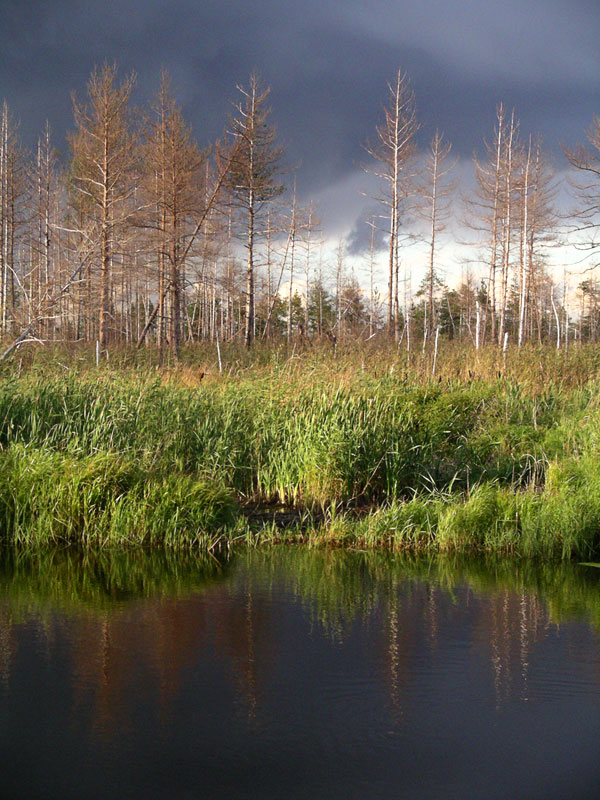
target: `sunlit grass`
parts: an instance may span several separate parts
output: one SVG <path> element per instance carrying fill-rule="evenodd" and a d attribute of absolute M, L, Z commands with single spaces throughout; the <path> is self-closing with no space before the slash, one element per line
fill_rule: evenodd
<path fill-rule="evenodd" d="M 335 358 L 325 347 L 297 351 L 283 347 L 246 350 L 223 346 L 221 372 L 216 368 L 210 348 L 189 350 L 182 363 L 153 368 L 151 356 L 124 351 L 96 369 L 86 353 L 67 352 L 24 365 L 3 368 L 0 391 L 0 513 L 5 539 L 95 543 L 127 543 L 211 546 L 217 539 L 237 537 L 252 541 L 300 538 L 304 541 L 366 547 L 495 551 L 552 557 L 589 557 L 598 551 L 600 522 L 600 406 L 599 357 L 591 348 L 572 348 L 568 356 L 548 348 L 508 352 L 506 362 L 496 349 L 443 348 L 435 379 L 431 379 L 426 353 L 409 354 L 380 346 L 357 348 Z M 274 522 L 258 525 L 244 520 L 243 509 L 296 509 L 299 520 L 285 532 Z"/>
<path fill-rule="evenodd" d="M 183 475 L 159 475 L 146 472 L 131 460 L 112 453 L 104 453 L 83 457 L 16 445 L 0 453 L 0 537 L 8 544 L 87 544 L 96 546 L 141 544 L 174 546 L 200 544 L 208 547 L 220 532 L 232 528 L 236 518 L 236 504 L 230 492 L 224 487 Z"/>

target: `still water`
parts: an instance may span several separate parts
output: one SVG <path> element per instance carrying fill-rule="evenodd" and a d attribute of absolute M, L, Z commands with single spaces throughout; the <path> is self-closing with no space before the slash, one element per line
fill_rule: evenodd
<path fill-rule="evenodd" d="M 540 800 L 600 797 L 600 570 L 578 566 L 391 557 L 281 547 L 240 553 L 225 563 L 181 555 L 131 553 L 84 557 L 66 552 L 34 556 L 3 554 L 0 566 L 0 798 L 162 798 L 395 798 Z"/>

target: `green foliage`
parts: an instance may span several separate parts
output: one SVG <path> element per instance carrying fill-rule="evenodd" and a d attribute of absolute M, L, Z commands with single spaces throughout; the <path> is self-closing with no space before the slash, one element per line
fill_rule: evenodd
<path fill-rule="evenodd" d="M 316 335 L 321 336 L 327 331 L 333 330 L 336 322 L 335 307 L 335 303 L 334 299 L 327 290 L 319 278 L 311 284 L 308 297 L 308 303 L 309 321 L 311 332 Z"/>
<path fill-rule="evenodd" d="M 422 380 L 406 360 L 337 361 L 318 351 L 291 358 L 285 350 L 270 349 L 262 366 L 242 367 L 223 377 L 200 375 L 188 367 L 159 374 L 123 369 L 70 369 L 57 377 L 55 364 L 0 380 L 0 520 L 8 534 L 23 542 L 35 529 L 40 540 L 189 544 L 213 541 L 224 529 L 246 538 L 283 538 L 275 523 L 262 531 L 239 522 L 234 501 L 265 509 L 273 503 L 296 509 L 303 523 L 285 536 L 306 538 L 311 514 L 314 521 L 310 540 L 354 545 L 491 551 L 589 558 L 600 546 L 600 411 L 597 379 L 566 385 L 549 351 L 540 351 L 538 370 L 554 377 L 534 386 L 531 370 L 520 379 Z M 580 368 L 581 353 L 572 355 L 575 372 Z"/>
<path fill-rule="evenodd" d="M 76 456 L 16 445 L 3 451 L 0 457 L 0 516 L 2 536 L 5 543 L 74 544 L 103 545 L 107 544 L 188 545 L 210 545 L 221 530 L 231 528 L 235 522 L 235 503 L 229 491 L 220 486 L 185 475 L 159 475 L 145 472 L 129 458 L 112 453 L 99 453 L 87 456 Z"/>

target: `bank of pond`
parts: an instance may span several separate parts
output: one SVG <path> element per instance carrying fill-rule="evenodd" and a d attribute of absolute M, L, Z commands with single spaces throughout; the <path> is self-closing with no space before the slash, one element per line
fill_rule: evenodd
<path fill-rule="evenodd" d="M 273 370 L 228 379 L 187 385 L 133 372 L 4 377 L 0 384 L 0 535 L 7 544 L 139 545 L 201 548 L 210 551 L 240 543 L 284 541 L 399 550 L 479 551 L 593 560 L 600 549 L 600 415 L 597 380 L 569 388 L 553 382 L 534 390 L 527 383 L 504 379 L 413 382 L 391 370 L 378 376 L 365 371 L 350 376 L 288 375 Z"/>

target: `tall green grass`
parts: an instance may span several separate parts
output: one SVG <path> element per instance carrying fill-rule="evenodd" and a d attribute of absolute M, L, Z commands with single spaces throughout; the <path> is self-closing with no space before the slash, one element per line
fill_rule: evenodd
<path fill-rule="evenodd" d="M 520 380 L 496 374 L 485 381 L 446 356 L 446 378 L 425 380 L 417 358 L 379 353 L 369 362 L 358 352 L 344 362 L 315 352 L 292 356 L 274 352 L 256 369 L 237 368 L 226 375 L 198 376 L 189 366 L 161 373 L 108 368 L 57 369 L 56 365 L 33 365 L 20 376 L 7 374 L 0 381 L 0 536 L 19 542 L 28 540 L 95 543 L 198 544 L 209 546 L 220 537 L 250 535 L 241 508 L 293 508 L 315 518 L 312 541 L 450 550 L 474 549 L 554 556 L 589 556 L 598 550 L 600 471 L 596 457 L 600 444 L 599 381 L 562 381 L 559 355 L 531 350 L 527 355 L 534 374 L 525 370 Z M 273 526 L 259 534 L 265 539 L 281 536 Z M 298 534 L 307 539 L 306 521 Z"/>
<path fill-rule="evenodd" d="M 321 527 L 317 534 L 318 540 L 361 547 L 372 547 L 383 544 L 394 550 L 408 549 L 447 552 L 477 552 L 500 553 L 522 557 L 571 558 L 586 559 L 600 552 L 600 461 L 586 458 L 579 462 L 549 465 L 545 489 L 520 489 L 495 483 L 482 483 L 468 493 L 418 495 L 406 502 L 394 501 L 388 506 L 375 509 L 358 520 L 343 514 L 331 524 Z"/>
<path fill-rule="evenodd" d="M 310 381 L 251 378 L 193 389 L 117 375 L 111 378 L 27 379 L 0 384 L 0 447 L 22 444 L 86 457 L 102 451 L 126 454 L 146 469 L 194 474 L 225 484 L 244 497 L 305 506 L 371 502 L 402 495 L 408 491 L 465 487 L 482 479 L 527 480 L 533 459 L 542 457 L 541 443 L 555 416 L 536 398 L 535 405 L 512 386 L 478 384 L 473 386 L 414 386 L 388 376 L 383 378 L 359 377 L 354 384 L 331 384 L 316 378 Z"/>
<path fill-rule="evenodd" d="M 84 544 L 97 546 L 134 544 L 179 546 L 199 544 L 209 548 L 219 533 L 233 528 L 236 518 L 236 502 L 226 488 L 179 474 L 167 475 L 148 473 L 132 460 L 110 452 L 81 457 L 17 445 L 0 453 L 0 541 L 11 544 Z"/>

